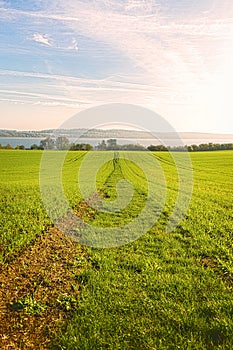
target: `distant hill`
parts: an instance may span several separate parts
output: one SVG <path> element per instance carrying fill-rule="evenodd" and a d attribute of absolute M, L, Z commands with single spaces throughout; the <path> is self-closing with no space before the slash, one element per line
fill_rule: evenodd
<path fill-rule="evenodd" d="M 99 129 L 52 129 L 36 131 L 30 130 L 26 131 L 10 130 L 0 129 L 0 137 L 4 137 L 11 138 L 9 137 L 26 138 L 44 138 L 48 136 L 54 137 L 61 136 L 65 136 L 70 139 L 78 138 L 101 139 L 110 139 L 110 138 L 135 140 L 140 143 L 140 140 L 152 140 L 156 138 L 162 140 L 174 141 L 174 144 L 177 143 L 177 134 L 172 132 L 168 133 L 161 133 L 118 129 L 111 129 L 107 130 Z M 209 133 L 187 132 L 180 132 L 179 135 L 185 145 L 186 144 L 215 143 L 233 143 L 233 134 L 217 134 Z"/>

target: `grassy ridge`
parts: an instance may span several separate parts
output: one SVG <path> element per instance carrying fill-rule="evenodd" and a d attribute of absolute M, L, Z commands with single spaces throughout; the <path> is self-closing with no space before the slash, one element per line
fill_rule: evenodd
<path fill-rule="evenodd" d="M 82 287 L 77 310 L 73 318 L 53 343 L 55 348 L 64 349 L 214 349 L 231 349 L 233 345 L 232 258 L 232 240 L 233 222 L 232 218 L 233 198 L 233 152 L 191 153 L 194 171 L 194 189 L 189 209 L 182 223 L 170 234 L 165 233 L 165 226 L 177 194 L 177 174 L 176 169 L 168 153 L 158 153 L 157 156 L 166 176 L 168 192 L 165 207 L 157 225 L 135 242 L 120 248 L 108 249 L 85 248 L 92 264 L 83 271 L 78 280 Z M 39 165 L 41 157 L 41 152 L 1 151 L 0 155 L 1 159 L 1 228 L 1 243 L 8 257 L 17 249 L 29 243 L 37 232 L 41 232 L 50 222 L 42 206 L 38 184 Z M 136 216 L 144 204 L 147 188 L 143 174 L 123 157 L 116 162 L 110 161 L 101 168 L 97 176 L 97 188 L 109 200 L 116 198 L 116 183 L 121 177 L 131 179 L 135 188 L 134 199 L 126 208 L 123 215 L 117 213 L 114 217 L 95 211 L 89 220 L 96 226 L 105 224 L 110 226 Z M 77 172 L 85 154 L 78 152 L 68 152 L 63 170 L 64 190 L 73 207 L 82 200 L 77 183 Z"/>

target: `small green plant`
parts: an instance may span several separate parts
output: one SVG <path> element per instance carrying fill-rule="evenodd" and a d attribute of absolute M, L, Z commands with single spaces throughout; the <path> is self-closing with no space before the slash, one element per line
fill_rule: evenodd
<path fill-rule="evenodd" d="M 76 309 L 77 304 L 77 300 L 76 300 L 75 296 L 66 294 L 63 294 L 62 296 L 57 299 L 57 301 L 60 307 L 65 311 L 70 311 Z"/>
<path fill-rule="evenodd" d="M 32 294 L 30 294 L 24 298 L 22 298 L 15 302 L 12 302 L 10 306 L 12 310 L 17 311 L 23 310 L 30 315 L 35 315 L 43 313 L 46 310 L 47 306 L 47 305 L 43 303 L 36 300 Z"/>

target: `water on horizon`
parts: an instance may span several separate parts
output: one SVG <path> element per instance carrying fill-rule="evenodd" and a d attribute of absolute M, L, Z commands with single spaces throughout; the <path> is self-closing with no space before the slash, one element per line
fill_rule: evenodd
<path fill-rule="evenodd" d="M 26 148 L 30 148 L 33 144 L 39 145 L 41 140 L 45 138 L 15 137 L 0 137 L 0 143 L 3 147 L 9 144 L 14 148 L 22 145 Z M 194 139 L 183 139 L 183 145 L 190 145 L 194 144 L 198 145 L 204 143 L 221 143 L 219 144 L 233 143 L 233 138 L 203 138 L 198 139 L 192 138 Z M 122 145 L 129 144 L 139 144 L 147 148 L 149 145 L 158 145 L 162 143 L 156 139 L 135 139 L 117 138 L 117 143 Z M 69 138 L 69 142 L 82 143 L 88 143 L 94 146 L 98 145 L 102 140 L 108 140 L 105 138 L 78 138 L 80 139 Z M 182 146 L 182 141 L 173 139 L 175 140 L 164 140 L 166 144 L 173 146 Z"/>

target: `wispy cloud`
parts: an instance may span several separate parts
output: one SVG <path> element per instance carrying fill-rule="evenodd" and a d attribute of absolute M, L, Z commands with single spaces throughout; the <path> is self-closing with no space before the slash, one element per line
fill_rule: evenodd
<path fill-rule="evenodd" d="M 129 58 L 135 66 L 141 67 L 144 71 L 146 80 L 167 84 L 173 82 L 182 86 L 191 80 L 199 83 L 201 79 L 205 78 L 213 73 L 206 67 L 214 67 L 221 62 L 220 54 L 231 41 L 233 30 L 232 21 L 225 15 L 218 19 L 215 12 L 203 13 L 191 19 L 186 17 L 177 19 L 173 17 L 166 17 L 158 11 L 153 11 L 153 1 L 126 1 L 124 5 L 118 5 L 116 1 L 95 2 L 95 6 L 91 9 L 89 4 L 79 1 L 67 0 L 66 4 L 61 1 L 51 2 L 49 6 L 55 5 L 49 12 L 30 12 L 8 9 L 8 15 L 19 16 L 28 16 L 32 18 L 50 19 L 61 22 L 76 33 L 91 37 L 95 40 L 106 42 Z M 33 39 L 45 45 L 52 46 L 48 36 L 36 33 Z M 72 38 L 72 42 L 63 47 L 72 50 L 78 50 L 77 39 Z"/>
<path fill-rule="evenodd" d="M 77 38 L 72 38 L 71 44 L 66 48 L 69 50 L 78 50 L 79 48 L 78 47 L 78 43 L 76 39 Z"/>
<path fill-rule="evenodd" d="M 77 51 L 79 49 L 77 39 L 73 37 L 69 40 L 69 38 L 66 38 L 65 42 L 63 43 L 58 40 L 56 41 L 53 39 L 47 34 L 34 33 L 32 37 L 32 40 L 39 43 L 43 45 L 52 47 L 56 49 L 67 50 L 73 50 Z"/>
<path fill-rule="evenodd" d="M 93 79 L 77 78 L 70 76 L 55 75 L 36 73 L 0 70 L 1 81 L 0 86 L 0 93 L 5 100 L 11 98 L 13 102 L 21 99 L 26 101 L 26 103 L 38 103 L 46 105 L 51 105 L 53 104 L 70 107 L 82 107 L 99 104 L 123 101 L 130 103 L 131 99 L 136 97 L 138 103 L 146 103 L 149 95 L 156 92 L 156 90 L 163 91 L 161 87 L 150 86 L 133 82 L 129 82 L 129 77 L 109 77 L 106 79 Z M 14 82 L 9 90 L 8 83 L 12 78 Z M 6 85 L 3 81 L 7 81 Z"/>
<path fill-rule="evenodd" d="M 108 77 L 105 79 L 78 78 L 77 77 L 51 74 L 50 74 L 19 71 L 0 70 L 0 76 L 12 77 L 19 78 L 24 78 L 43 79 L 49 81 L 49 82 L 54 81 L 54 85 L 59 81 L 78 87 L 89 87 L 98 89 L 100 88 L 111 89 L 116 90 L 114 89 L 119 89 L 125 91 L 130 90 L 135 91 L 133 90 L 138 90 L 139 92 L 144 91 L 149 91 L 155 88 L 147 84 L 138 83 L 134 82 L 135 77 L 125 76 L 116 76 Z"/>
<path fill-rule="evenodd" d="M 32 39 L 33 40 L 36 42 L 37 42 L 44 45 L 51 46 L 52 46 L 51 38 L 50 40 L 49 37 L 47 34 L 34 33 Z"/>

